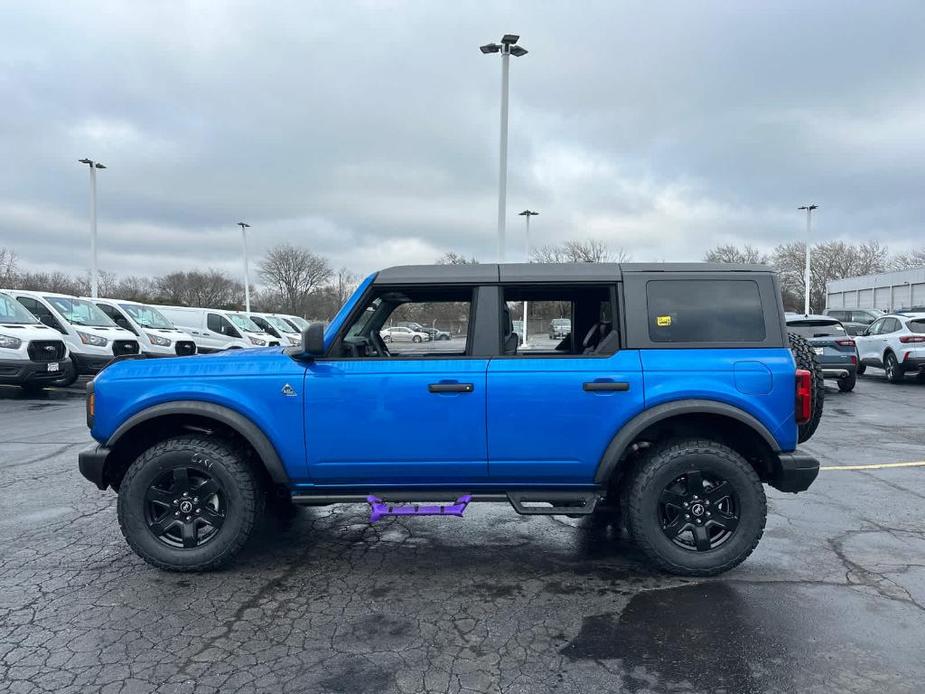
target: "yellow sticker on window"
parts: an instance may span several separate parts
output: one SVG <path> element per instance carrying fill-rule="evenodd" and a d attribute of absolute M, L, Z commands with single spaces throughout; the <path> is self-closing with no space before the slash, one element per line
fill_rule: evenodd
<path fill-rule="evenodd" d="M 672 320 L 670 315 L 665 315 L 661 316 L 657 316 L 656 322 L 658 327 L 667 327 L 671 326 Z"/>

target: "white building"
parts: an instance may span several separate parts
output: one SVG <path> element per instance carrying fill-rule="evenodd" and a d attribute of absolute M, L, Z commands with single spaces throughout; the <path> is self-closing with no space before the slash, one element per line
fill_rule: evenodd
<path fill-rule="evenodd" d="M 826 283 L 826 304 L 828 309 L 849 308 L 874 308 L 886 311 L 893 311 L 914 306 L 925 306 L 925 267 L 835 280 Z"/>

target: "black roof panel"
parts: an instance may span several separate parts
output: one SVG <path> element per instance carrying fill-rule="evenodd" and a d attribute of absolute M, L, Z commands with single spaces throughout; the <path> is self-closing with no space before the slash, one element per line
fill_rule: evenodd
<path fill-rule="evenodd" d="M 400 285 L 446 283 L 549 282 L 608 282 L 619 281 L 625 273 L 652 272 L 773 272 L 770 267 L 762 265 L 702 263 L 515 263 L 498 265 L 486 264 L 443 265 L 418 265 L 396 266 L 384 269 L 377 273 L 374 283 L 378 285 Z"/>

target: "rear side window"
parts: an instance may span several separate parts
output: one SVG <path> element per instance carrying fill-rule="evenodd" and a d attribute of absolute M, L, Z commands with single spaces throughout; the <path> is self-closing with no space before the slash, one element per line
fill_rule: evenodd
<path fill-rule="evenodd" d="M 765 321 L 758 284 L 751 280 L 650 280 L 647 284 L 648 329 L 652 342 L 762 342 L 766 339 Z"/>

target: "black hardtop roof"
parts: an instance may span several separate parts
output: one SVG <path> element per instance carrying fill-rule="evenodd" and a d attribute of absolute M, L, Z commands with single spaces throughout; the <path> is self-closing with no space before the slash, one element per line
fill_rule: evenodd
<path fill-rule="evenodd" d="M 670 273 L 723 272 L 774 272 L 766 265 L 710 263 L 512 263 L 506 264 L 421 265 L 394 266 L 379 271 L 374 281 L 376 285 L 397 285 L 443 283 L 549 282 L 609 282 L 621 280 L 624 274 L 662 272 Z"/>

